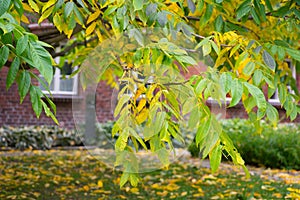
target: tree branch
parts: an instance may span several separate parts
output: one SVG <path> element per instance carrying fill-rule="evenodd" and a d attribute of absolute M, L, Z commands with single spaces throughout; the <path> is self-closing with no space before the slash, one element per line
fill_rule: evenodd
<path fill-rule="evenodd" d="M 97 39 L 96 35 L 95 37 L 91 38 L 90 39 L 86 41 L 78 42 L 76 41 L 69 46 L 66 47 L 63 51 L 59 52 L 55 53 L 57 52 L 51 53 L 51 54 L 53 58 L 60 56 L 63 56 L 71 50 L 77 46 L 84 45 L 87 43 L 94 41 L 96 39 Z"/>

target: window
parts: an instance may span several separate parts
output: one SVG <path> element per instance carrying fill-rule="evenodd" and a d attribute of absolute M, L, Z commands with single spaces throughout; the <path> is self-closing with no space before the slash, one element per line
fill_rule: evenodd
<path fill-rule="evenodd" d="M 272 95 L 268 101 L 271 103 L 278 103 L 280 102 L 279 98 L 278 89 L 276 89 L 276 90 L 273 95 Z M 288 66 L 291 70 L 293 78 L 296 80 L 296 69 L 288 59 L 286 62 Z M 288 91 L 291 93 L 293 93 L 293 89 L 292 91 L 291 86 L 288 85 L 287 88 L 288 86 Z"/>
<path fill-rule="evenodd" d="M 53 79 L 49 87 L 51 94 L 68 95 L 76 95 L 78 91 L 78 84 L 77 75 L 71 77 L 71 74 L 78 68 L 76 67 L 72 68 L 72 64 L 65 62 L 62 68 L 61 69 L 57 68 L 54 68 L 54 72 Z M 40 85 L 41 90 L 45 93 L 49 93 L 48 92 L 45 87 L 41 84 Z M 59 58 L 57 58 L 56 60 L 57 64 L 59 62 Z M 43 77 L 40 78 L 43 80 Z"/>

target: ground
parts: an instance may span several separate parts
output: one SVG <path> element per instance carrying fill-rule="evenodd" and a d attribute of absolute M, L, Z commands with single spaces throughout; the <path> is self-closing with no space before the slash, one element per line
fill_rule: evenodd
<path fill-rule="evenodd" d="M 30 151 L 22 152 L 16 151 L 0 152 L 0 199 L 281 199 L 285 198 L 290 199 L 300 199 L 300 172 L 293 170 L 282 170 L 248 167 L 252 176 L 248 180 L 241 169 L 228 163 L 222 164 L 220 169 L 216 174 L 211 174 L 208 161 L 192 158 L 186 153 L 177 160 L 173 162 L 169 168 L 141 174 L 141 181 L 137 187 L 132 187 L 128 184 L 120 189 L 119 184 L 120 178 L 120 172 L 105 164 L 88 151 L 83 149 L 71 150 Z M 105 154 L 109 157 L 110 154 Z"/>

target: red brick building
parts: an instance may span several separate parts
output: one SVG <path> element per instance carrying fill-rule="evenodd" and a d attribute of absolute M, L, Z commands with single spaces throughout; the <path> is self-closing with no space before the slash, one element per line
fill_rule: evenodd
<path fill-rule="evenodd" d="M 6 87 L 6 76 L 8 71 L 8 67 L 3 67 L 0 72 L 0 126 L 7 125 L 19 126 L 20 125 L 54 125 L 55 123 L 43 113 L 38 120 L 35 115 L 32 109 L 29 95 L 25 98 L 22 104 L 20 104 L 19 96 L 16 83 L 7 92 Z M 82 93 L 78 79 L 76 76 L 67 80 L 61 78 L 63 74 L 67 76 L 73 71 L 67 65 L 65 69 L 55 71 L 53 82 L 50 86 L 53 96 L 53 100 L 57 107 L 57 118 L 60 123 L 60 126 L 73 129 L 74 125 L 73 110 L 79 108 L 83 110 L 88 107 L 89 102 L 87 101 Z M 97 88 L 95 96 L 95 104 L 94 108 L 96 109 L 96 117 L 99 122 L 103 122 L 109 120 L 113 120 L 112 102 L 114 101 L 113 90 L 102 81 Z M 227 109 L 219 109 L 214 103 L 208 102 L 209 104 L 215 112 L 222 112 L 226 118 L 243 118 L 247 117 L 246 113 L 241 103 L 233 108 Z M 281 110 L 277 95 L 275 95 L 271 103 L 276 106 L 282 118 L 284 115 L 284 110 Z M 298 88 L 300 88 L 300 78 L 299 74 L 294 73 L 297 83 Z M 37 26 L 34 27 L 36 32 L 46 30 L 43 28 Z M 191 68 L 191 74 L 200 72 L 198 71 L 194 71 Z M 300 118 L 298 115 L 296 121 L 300 122 Z M 199 66 L 204 70 L 206 66 Z"/>

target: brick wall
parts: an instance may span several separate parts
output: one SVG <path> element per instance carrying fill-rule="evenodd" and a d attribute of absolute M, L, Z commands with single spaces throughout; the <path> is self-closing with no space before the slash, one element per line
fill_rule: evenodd
<path fill-rule="evenodd" d="M 8 69 L 7 67 L 3 67 L 0 72 L 0 126 L 7 125 L 19 126 L 22 125 L 55 125 L 51 118 L 46 117 L 45 114 L 42 113 L 39 119 L 37 119 L 32 109 L 30 100 L 29 95 L 25 98 L 22 104 L 20 104 L 19 99 L 19 95 L 17 89 L 17 85 L 15 84 L 6 92 L 6 76 Z M 113 109 L 116 103 L 116 94 L 114 94 L 113 90 L 103 82 L 98 84 L 95 96 L 96 104 L 95 102 L 96 116 L 98 121 L 103 122 L 109 120 L 113 120 Z M 57 107 L 57 118 L 60 123 L 60 126 L 68 128 L 74 128 L 74 121 L 73 117 L 72 106 L 76 106 L 76 107 L 84 110 L 86 105 L 85 98 L 82 97 L 81 93 L 79 93 L 79 97 L 74 100 L 72 105 L 72 99 L 64 98 L 55 98 L 54 101 Z M 243 107 L 240 104 L 235 107 L 226 109 L 226 118 L 246 118 L 247 115 Z M 283 121 L 287 121 L 284 117 L 284 111 L 278 105 L 277 108 Z M 219 113 L 216 104 L 213 107 L 213 112 Z M 296 121 L 300 123 L 300 117 L 298 116 Z M 299 75 L 297 84 L 300 86 L 299 80 L 300 80 Z M 221 109 L 223 113 L 225 109 Z"/>

